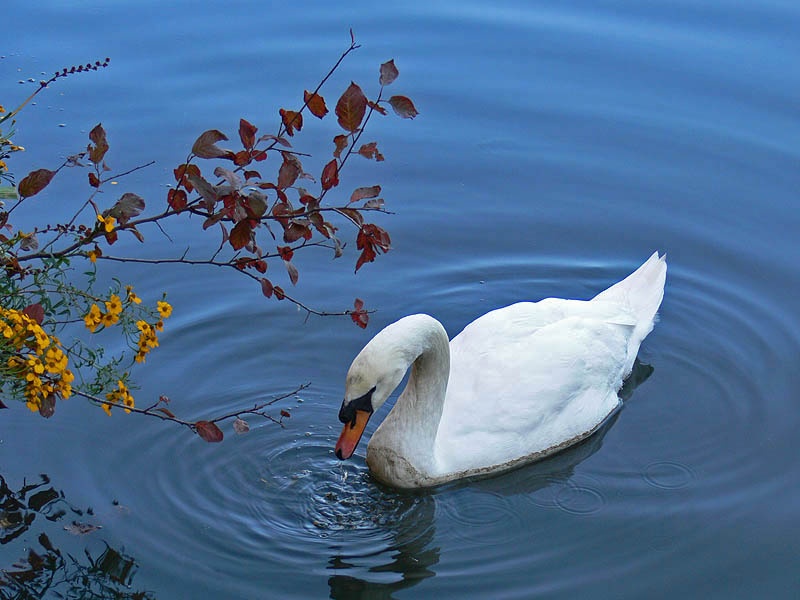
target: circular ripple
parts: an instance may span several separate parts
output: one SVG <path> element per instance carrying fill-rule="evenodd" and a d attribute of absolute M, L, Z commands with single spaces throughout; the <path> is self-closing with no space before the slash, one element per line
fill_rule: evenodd
<path fill-rule="evenodd" d="M 690 468 L 677 462 L 663 461 L 660 461 L 649 464 L 645 469 L 643 475 L 644 480 L 649 484 L 658 488 L 671 490 L 683 488 L 689 485 L 694 478 L 694 473 Z"/>
<path fill-rule="evenodd" d="M 555 500 L 559 508 L 569 513 L 577 515 L 586 515 L 593 514 L 600 511 L 605 504 L 605 498 L 602 493 L 594 488 L 580 485 L 571 484 L 562 487 L 556 495 Z"/>

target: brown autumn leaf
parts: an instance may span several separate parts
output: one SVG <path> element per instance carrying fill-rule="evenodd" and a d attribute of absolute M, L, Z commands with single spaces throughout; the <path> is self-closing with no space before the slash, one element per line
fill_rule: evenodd
<path fill-rule="evenodd" d="M 184 190 L 180 190 L 170 189 L 167 197 L 168 203 L 171 208 L 177 211 L 183 210 L 187 205 L 187 195 Z"/>
<path fill-rule="evenodd" d="M 101 124 L 98 124 L 93 128 L 89 134 L 89 138 L 95 144 L 93 148 L 90 144 L 87 149 L 89 153 L 89 158 L 92 163 L 97 164 L 101 163 L 105 154 L 109 148 L 106 138 L 106 134 Z"/>
<path fill-rule="evenodd" d="M 240 120 L 239 131 L 240 139 L 244 147 L 248 150 L 252 149 L 255 144 L 255 135 L 258 129 L 243 118 Z"/>
<path fill-rule="evenodd" d="M 278 246 L 277 249 L 279 254 L 284 261 L 290 261 L 293 257 L 293 250 L 288 246 Z"/>
<path fill-rule="evenodd" d="M 329 112 L 324 100 L 323 97 L 318 94 L 312 94 L 306 90 L 304 93 L 304 102 L 306 102 L 309 109 L 313 115 L 321 119 Z"/>
<path fill-rule="evenodd" d="M 364 187 L 360 187 L 355 190 L 352 194 L 348 204 L 364 199 L 369 198 L 375 198 L 380 194 L 381 190 L 381 185 L 373 185 L 375 186 Z"/>
<path fill-rule="evenodd" d="M 207 130 L 199 136 L 193 145 L 192 149 L 192 153 L 198 157 L 203 159 L 224 158 L 234 159 L 234 153 L 229 150 L 220 148 L 215 143 L 219 141 L 228 140 L 227 136 L 218 130 Z"/>
<path fill-rule="evenodd" d="M 339 125 L 344 129 L 348 131 L 353 132 L 358 129 L 365 114 L 367 105 L 367 99 L 358 85 L 351 81 L 351 84 L 338 100 L 335 110 L 338 120 Z"/>
<path fill-rule="evenodd" d="M 391 60 L 380 65 L 380 75 L 379 82 L 381 86 L 389 85 L 398 77 L 399 73 L 394 63 L 393 58 Z"/>
<path fill-rule="evenodd" d="M 212 211 L 214 206 L 219 199 L 219 195 L 217 189 L 201 176 L 189 172 L 187 176 L 192 185 L 198 192 L 205 202 L 206 207 L 209 212 Z"/>
<path fill-rule="evenodd" d="M 364 209 L 379 209 L 383 208 L 385 203 L 382 198 L 375 198 L 367 201 L 362 207 Z"/>
<path fill-rule="evenodd" d="M 346 216 L 359 225 L 359 227 L 363 225 L 363 218 L 361 214 L 358 210 L 350 208 L 343 208 L 338 210 L 338 212 Z"/>
<path fill-rule="evenodd" d="M 154 410 L 162 413 L 168 417 L 173 418 L 175 418 L 175 416 L 169 409 L 162 407 L 161 407 L 154 409 Z"/>
<path fill-rule="evenodd" d="M 109 215 L 114 217 L 121 225 L 126 225 L 130 219 L 139 215 L 145 210 L 145 203 L 143 199 L 136 194 L 130 193 L 125 193 L 120 198 L 108 212 Z"/>
<path fill-rule="evenodd" d="M 277 137 L 274 135 L 269 134 L 265 134 L 258 138 L 258 141 L 274 141 L 286 147 L 291 148 L 292 146 L 289 141 L 282 137 Z"/>
<path fill-rule="evenodd" d="M 173 170 L 175 179 L 179 186 L 181 185 L 186 188 L 187 193 L 191 193 L 194 188 L 189 180 L 189 176 L 192 175 L 197 177 L 201 177 L 201 173 L 199 167 L 194 164 L 189 164 L 183 163 Z"/>
<path fill-rule="evenodd" d="M 408 118 L 412 119 L 419 114 L 411 100 L 404 96 L 392 96 L 389 100 L 389 102 L 396 114 L 403 118 Z"/>
<path fill-rule="evenodd" d="M 254 170 L 245 170 L 244 173 L 245 180 L 247 181 L 251 179 L 261 179 L 261 176 L 259 172 Z"/>
<path fill-rule="evenodd" d="M 97 177 L 95 173 L 90 172 L 88 175 L 89 183 L 91 186 L 96 188 L 100 186 L 100 181 L 98 177 Z"/>
<path fill-rule="evenodd" d="M 249 432 L 250 428 L 248 423 L 241 418 L 237 417 L 233 423 L 233 428 L 236 433 L 241 435 Z"/>
<path fill-rule="evenodd" d="M 50 182 L 57 172 L 46 169 L 39 169 L 29 173 L 26 177 L 21 180 L 18 186 L 18 193 L 20 197 L 26 198 L 34 196 L 44 189 Z"/>
<path fill-rule="evenodd" d="M 388 114 L 387 110 L 375 102 L 368 100 L 368 106 L 382 115 L 386 115 Z"/>
<path fill-rule="evenodd" d="M 312 232 L 308 225 L 309 221 L 304 219 L 302 220 L 292 220 L 285 229 L 283 238 L 285 242 L 290 243 L 294 242 L 302 238 L 309 240 L 313 236 Z"/>
<path fill-rule="evenodd" d="M 215 423 L 207 421 L 199 421 L 194 424 L 197 433 L 204 441 L 212 443 L 221 442 L 223 439 L 223 433 Z"/>
<path fill-rule="evenodd" d="M 280 414 L 282 417 L 289 418 L 291 417 L 291 415 L 287 410 L 283 409 L 281 409 L 280 412 Z"/>
<path fill-rule="evenodd" d="M 45 314 L 44 309 L 40 303 L 34 303 L 29 305 L 22 310 L 22 313 L 34 320 L 40 325 L 42 324 Z"/>
<path fill-rule="evenodd" d="M 272 296 L 273 292 L 273 285 L 267 278 L 262 278 L 258 281 L 260 281 L 261 286 L 263 295 L 268 298 Z"/>
<path fill-rule="evenodd" d="M 278 187 L 282 189 L 288 188 L 294 184 L 298 177 L 302 172 L 302 166 L 299 160 L 295 155 L 285 152 L 283 153 L 283 162 L 279 170 L 278 181 Z"/>
<path fill-rule="evenodd" d="M 283 124 L 286 129 L 286 132 L 290 137 L 294 135 L 294 130 L 299 132 L 302 128 L 303 122 L 302 114 L 295 111 L 280 109 L 279 111 Z"/>
<path fill-rule="evenodd" d="M 279 286 L 274 286 L 273 290 L 276 298 L 277 300 L 281 300 L 285 299 L 286 295 L 283 289 Z"/>
<path fill-rule="evenodd" d="M 373 159 L 379 162 L 384 160 L 384 156 L 378 151 L 376 142 L 372 142 L 363 145 L 358 149 L 358 154 L 365 157 L 369 159 Z"/>
<path fill-rule="evenodd" d="M 340 158 L 341 152 L 347 148 L 349 144 L 348 135 L 341 134 L 334 137 L 333 141 L 335 145 L 335 149 L 332 155 L 337 158 Z"/>
<path fill-rule="evenodd" d="M 245 219 L 236 224 L 236 225 L 231 231 L 229 237 L 229 241 L 234 250 L 239 250 L 249 244 L 251 240 L 252 227 L 249 220 Z"/>
<path fill-rule="evenodd" d="M 44 418 L 48 418 L 52 417 L 55 411 L 56 397 L 54 394 L 49 394 L 39 402 L 41 402 L 39 410 L 39 414 Z"/>
<path fill-rule="evenodd" d="M 296 267 L 292 262 L 284 260 L 284 263 L 290 278 L 291 284 L 296 285 L 299 277 L 299 273 Z"/>
<path fill-rule="evenodd" d="M 321 182 L 323 190 L 326 190 L 338 185 L 339 181 L 338 176 L 338 166 L 337 161 L 334 157 L 324 168 L 321 177 Z"/>

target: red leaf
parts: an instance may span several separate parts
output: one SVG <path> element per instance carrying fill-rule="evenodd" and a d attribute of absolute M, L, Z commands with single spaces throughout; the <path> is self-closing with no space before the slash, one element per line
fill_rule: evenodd
<path fill-rule="evenodd" d="M 381 185 L 374 185 L 376 186 L 364 187 L 360 187 L 354 190 L 348 203 L 352 203 L 358 201 L 362 199 L 371 198 L 375 198 L 380 194 L 381 190 Z"/>
<path fill-rule="evenodd" d="M 283 124 L 286 128 L 286 131 L 289 136 L 294 136 L 294 130 L 301 131 L 303 123 L 302 114 L 292 111 L 288 111 L 281 108 L 279 111 Z"/>
<path fill-rule="evenodd" d="M 378 104 L 374 102 L 368 100 L 368 105 L 369 107 L 383 115 L 388 115 L 387 110 Z"/>
<path fill-rule="evenodd" d="M 346 149 L 349 143 L 347 135 L 341 134 L 334 137 L 333 141 L 336 147 L 332 155 L 337 158 L 340 158 L 341 152 Z"/>
<path fill-rule="evenodd" d="M 56 172 L 45 169 L 39 169 L 29 173 L 26 177 L 21 180 L 18 186 L 18 192 L 21 197 L 25 198 L 33 196 L 37 194 L 41 191 L 50 183 Z"/>
<path fill-rule="evenodd" d="M 233 161 L 235 165 L 240 166 L 245 166 L 250 163 L 252 159 L 250 150 L 242 150 L 233 155 Z"/>
<path fill-rule="evenodd" d="M 91 173 L 88 173 L 89 184 L 93 187 L 98 188 L 100 185 L 100 181 L 98 177 L 93 173 L 89 172 Z"/>
<path fill-rule="evenodd" d="M 198 435 L 204 440 L 211 443 L 221 442 L 223 439 L 223 433 L 215 423 L 207 421 L 199 421 L 194 424 Z"/>
<path fill-rule="evenodd" d="M 375 260 L 376 254 L 371 244 L 366 244 L 356 264 L 355 270 L 356 272 L 367 262 L 371 262 Z M 361 240 L 361 235 L 360 233 L 358 239 Z M 359 249 L 363 246 L 359 245 Z"/>
<path fill-rule="evenodd" d="M 370 143 L 362 145 L 357 153 L 369 159 L 374 159 L 379 162 L 384 160 L 384 156 L 378 151 L 376 142 L 370 142 Z"/>
<path fill-rule="evenodd" d="M 338 100 L 335 110 L 338 120 L 339 125 L 344 129 L 348 131 L 353 132 L 358 129 L 365 114 L 367 105 L 367 99 L 358 85 L 351 81 L 351 84 Z"/>
<path fill-rule="evenodd" d="M 158 407 L 160 408 L 153 409 L 155 410 L 162 413 L 171 418 L 175 418 L 175 416 L 171 411 L 166 408 L 162 407 Z"/>
<path fill-rule="evenodd" d="M 173 209 L 177 211 L 183 210 L 187 205 L 187 195 L 184 190 L 176 189 L 170 189 L 168 192 L 168 196 L 167 198 L 169 206 Z"/>
<path fill-rule="evenodd" d="M 293 250 L 288 246 L 278 246 L 277 249 L 281 258 L 285 261 L 290 261 L 293 257 Z"/>
<path fill-rule="evenodd" d="M 396 114 L 403 118 L 410 118 L 412 119 L 419 114 L 411 100 L 404 96 L 392 96 L 389 100 L 389 102 Z"/>
<path fill-rule="evenodd" d="M 45 314 L 42 305 L 38 303 L 33 304 L 29 305 L 22 310 L 22 313 L 34 320 L 40 325 L 42 324 Z"/>
<path fill-rule="evenodd" d="M 269 280 L 265 278 L 261 278 L 260 281 L 261 286 L 263 295 L 268 298 L 272 296 L 273 292 L 273 285 Z"/>
<path fill-rule="evenodd" d="M 255 135 L 258 129 L 254 126 L 244 119 L 240 119 L 239 132 L 240 138 L 244 147 L 249 150 L 252 149 L 255 144 Z"/>
<path fill-rule="evenodd" d="M 286 296 L 285 292 L 283 290 L 280 286 L 274 286 L 273 290 L 277 300 L 283 300 Z"/>
<path fill-rule="evenodd" d="M 187 164 L 183 163 L 173 170 L 176 182 L 178 182 L 178 187 L 183 186 L 189 194 L 192 192 L 194 188 L 189 180 L 190 176 L 194 176 L 198 178 L 202 178 L 200 170 L 198 166 L 194 164 Z"/>
<path fill-rule="evenodd" d="M 308 91 L 304 91 L 304 102 L 306 102 L 309 109 L 313 115 L 321 119 L 329 112 L 324 100 L 319 94 L 312 94 Z"/>
<path fill-rule="evenodd" d="M 291 243 L 303 238 L 307 240 L 311 238 L 313 234 L 308 226 L 299 222 L 291 222 L 288 227 L 284 230 L 284 234 L 283 238 L 286 243 Z"/>
<path fill-rule="evenodd" d="M 396 67 L 395 67 L 393 59 L 383 64 L 380 67 L 380 75 L 379 82 L 381 86 L 389 85 L 396 79 L 399 73 Z"/>
<path fill-rule="evenodd" d="M 324 168 L 321 177 L 321 182 L 323 190 L 326 190 L 338 185 L 339 181 L 338 176 L 338 166 L 337 161 L 334 157 Z"/>
<path fill-rule="evenodd" d="M 291 417 L 291 414 L 287 411 L 283 409 L 281 409 L 280 414 L 282 417 L 289 418 Z"/>
<path fill-rule="evenodd" d="M 234 250 L 239 250 L 248 244 L 251 240 L 252 227 L 249 220 L 245 219 L 237 223 L 230 233 L 229 241 Z"/>
<path fill-rule="evenodd" d="M 351 318 L 356 325 L 362 328 L 366 328 L 369 320 L 369 316 L 367 311 L 363 310 L 364 303 L 360 298 L 356 298 L 354 302 L 354 310 L 350 312 Z"/>
<path fill-rule="evenodd" d="M 279 170 L 278 181 L 278 187 L 284 189 L 293 185 L 302 171 L 302 166 L 298 158 L 292 154 L 284 152 L 283 155 L 283 162 Z"/>
<path fill-rule="evenodd" d="M 245 180 L 253 179 L 254 178 L 259 179 L 262 177 L 261 176 L 259 172 L 254 170 L 245 170 L 244 172 Z"/>
<path fill-rule="evenodd" d="M 298 270 L 292 262 L 284 260 L 284 263 L 288 273 L 291 281 L 293 285 L 296 285 L 298 280 L 299 276 Z"/>
<path fill-rule="evenodd" d="M 216 146 L 216 142 L 229 139 L 223 133 L 217 130 L 207 130 L 197 138 L 192 148 L 192 153 L 200 158 L 208 159 L 219 158 L 227 158 L 232 159 L 235 155 L 229 150 L 223 149 Z"/>
<path fill-rule="evenodd" d="M 96 165 L 102 162 L 103 158 L 109 147 L 106 138 L 106 134 L 101 124 L 98 124 L 93 128 L 89 134 L 89 138 L 95 144 L 94 148 L 90 145 L 88 148 L 90 161 Z"/>

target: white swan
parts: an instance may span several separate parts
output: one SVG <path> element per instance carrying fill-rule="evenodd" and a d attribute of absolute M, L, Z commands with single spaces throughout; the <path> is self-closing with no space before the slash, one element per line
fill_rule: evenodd
<path fill-rule="evenodd" d="M 345 396 L 338 418 L 345 424 L 334 451 L 341 460 L 352 456 L 371 414 L 381 406 L 403 378 L 409 366 L 413 365 L 407 384 L 392 410 L 374 433 L 367 447 L 367 465 L 379 480 L 402 489 L 430 486 L 463 477 L 498 472 L 550 455 L 591 435 L 621 404 L 616 394 L 630 373 L 643 338 L 653 329 L 656 312 L 662 301 L 666 275 L 666 258 L 655 253 L 634 273 L 588 301 L 549 298 L 536 302 L 522 302 L 489 312 L 471 323 L 450 342 L 442 324 L 423 313 L 406 317 L 382 329 L 357 355 L 347 374 Z"/>

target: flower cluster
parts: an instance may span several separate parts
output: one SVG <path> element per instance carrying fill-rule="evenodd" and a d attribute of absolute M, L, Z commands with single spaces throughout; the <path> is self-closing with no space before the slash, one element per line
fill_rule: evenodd
<path fill-rule="evenodd" d="M 127 407 L 135 407 L 134 399 L 126 386 L 122 380 L 118 380 L 118 388 L 106 394 L 106 399 L 111 402 L 118 404 L 123 404 Z M 103 403 L 102 407 L 109 416 L 111 415 L 111 409 L 112 405 Z M 124 408 L 126 414 L 131 412 L 128 408 Z"/>
<path fill-rule="evenodd" d="M 94 333 L 100 325 L 108 327 L 117 323 L 124 308 L 123 303 L 118 295 L 111 295 L 108 300 L 104 302 L 105 308 L 105 313 L 101 310 L 97 303 L 92 304 L 88 312 L 83 318 L 86 328 Z M 124 305 L 128 306 L 141 303 L 141 299 L 133 292 L 131 286 L 127 286 L 126 290 L 127 294 Z"/>
<path fill-rule="evenodd" d="M 72 382 L 75 376 L 68 368 L 68 358 L 61 347 L 58 338 L 47 334 L 37 321 L 21 311 L 0 307 L 0 344 L 4 345 L 10 354 L 5 362 L 13 379 L 23 387 L 28 408 L 34 412 L 40 411 L 43 401 L 47 400 L 51 402 L 55 396 L 65 399 L 72 395 Z"/>

